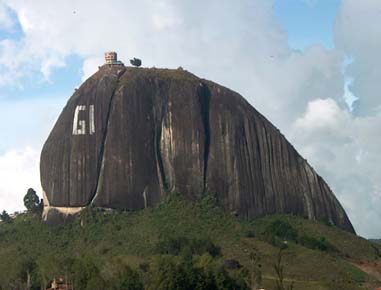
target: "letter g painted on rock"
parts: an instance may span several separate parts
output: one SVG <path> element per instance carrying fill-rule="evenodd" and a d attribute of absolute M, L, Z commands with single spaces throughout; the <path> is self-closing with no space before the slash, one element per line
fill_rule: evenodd
<path fill-rule="evenodd" d="M 81 111 L 86 111 L 86 106 L 84 105 L 78 105 L 75 110 L 74 114 L 73 127 L 73 135 L 85 135 L 86 133 L 86 120 L 79 120 L 79 116 Z M 90 122 L 89 130 L 89 134 L 92 135 L 95 133 L 94 109 L 94 105 L 90 105 L 89 108 L 89 124 Z"/>

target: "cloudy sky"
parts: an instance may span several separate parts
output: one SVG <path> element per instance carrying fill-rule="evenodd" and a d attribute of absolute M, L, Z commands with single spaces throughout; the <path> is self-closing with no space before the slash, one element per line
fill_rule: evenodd
<path fill-rule="evenodd" d="M 144 66 L 176 68 L 182 66 L 200 76 L 220 83 L 237 91 L 277 126 L 330 185 L 345 208 L 358 233 L 366 237 L 381 237 L 381 98 L 380 94 L 381 80 L 381 1 L 377 0 L 194 0 L 64 0 L 0 0 L 0 208 L 11 212 L 22 208 L 22 199 L 28 188 L 33 186 L 40 194 L 39 169 L 39 156 L 42 145 L 66 101 L 77 87 L 103 63 L 103 51 L 116 50 L 123 61 L 135 56 L 142 58 Z"/>

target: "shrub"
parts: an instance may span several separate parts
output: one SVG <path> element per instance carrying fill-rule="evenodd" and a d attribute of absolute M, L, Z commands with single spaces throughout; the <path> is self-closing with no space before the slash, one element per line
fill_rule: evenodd
<path fill-rule="evenodd" d="M 297 242 L 298 234 L 296 230 L 288 223 L 284 221 L 280 220 L 276 220 L 273 222 L 268 226 L 266 228 L 263 234 L 265 240 L 273 245 L 281 248 L 285 247 L 285 245 L 283 241 L 290 241 Z"/>
<path fill-rule="evenodd" d="M 337 252 L 338 250 L 323 237 L 322 237 L 319 239 L 314 238 L 309 236 L 304 235 L 300 237 L 299 236 L 298 242 L 302 245 L 308 248 L 313 249 L 318 249 L 316 250 L 324 251 Z"/>
<path fill-rule="evenodd" d="M 12 219 L 6 211 L 4 210 L 0 215 L 0 220 L 4 222 L 5 223 L 11 223 L 12 221 Z"/>
<path fill-rule="evenodd" d="M 113 289 L 117 290 L 121 289 L 132 290 L 144 290 L 144 286 L 143 285 L 142 280 L 138 272 L 134 270 L 129 267 L 125 267 L 119 274 L 118 278 L 113 280 Z"/>
<path fill-rule="evenodd" d="M 214 268 L 210 266 L 205 268 L 198 268 L 193 265 L 192 260 L 187 257 L 176 264 L 173 259 L 167 258 L 163 258 L 160 260 L 155 272 L 151 276 L 152 278 L 147 289 L 164 290 L 229 290 L 233 289 L 240 290 L 249 290 L 243 279 L 236 279 L 230 276 L 224 267 Z"/>
<path fill-rule="evenodd" d="M 184 251 L 189 250 L 193 254 L 201 255 L 205 253 L 209 253 L 213 257 L 219 256 L 221 253 L 221 249 L 208 239 L 189 239 L 185 237 L 177 237 L 175 238 L 169 238 L 164 240 L 160 242 L 156 245 L 156 252 L 160 254 L 178 255 Z"/>
<path fill-rule="evenodd" d="M 306 235 L 305 234 L 300 236 L 298 232 L 288 223 L 284 221 L 278 220 L 274 220 L 265 230 L 263 235 L 265 240 L 271 244 L 282 249 L 287 248 L 287 244 L 283 241 L 291 241 L 298 244 L 310 249 L 324 251 L 335 252 L 339 252 L 336 248 L 323 237 L 319 239 Z"/>
<path fill-rule="evenodd" d="M 243 237 L 251 238 L 255 238 L 255 232 L 252 230 L 246 230 L 248 231 L 244 231 L 242 235 L 243 235 Z"/>

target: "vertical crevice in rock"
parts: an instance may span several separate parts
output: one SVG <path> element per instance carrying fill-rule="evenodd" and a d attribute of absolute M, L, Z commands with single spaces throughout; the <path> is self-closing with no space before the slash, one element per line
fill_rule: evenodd
<path fill-rule="evenodd" d="M 144 208 L 147 208 L 148 207 L 147 196 L 147 188 L 148 190 L 147 185 L 144 189 L 143 194 L 144 204 Z"/>
<path fill-rule="evenodd" d="M 276 196 L 275 185 L 273 176 L 272 159 L 271 147 L 269 143 L 269 139 L 270 137 L 267 131 L 266 125 L 262 123 L 262 129 L 261 131 L 263 151 L 263 155 L 261 156 L 265 171 L 264 175 L 266 187 L 266 197 L 267 203 L 269 207 L 269 213 L 274 213 L 279 211 L 279 204 Z"/>
<path fill-rule="evenodd" d="M 327 204 L 327 198 L 329 198 L 329 197 L 326 192 L 324 187 L 323 184 L 322 185 L 319 178 L 320 177 L 315 174 L 314 177 L 314 186 L 316 187 L 318 194 L 317 198 L 319 199 L 319 204 L 318 211 L 316 214 L 316 218 L 320 218 L 321 217 L 323 211 L 323 215 L 329 218 L 331 218 L 330 214 L 331 210 L 331 206 L 328 202 Z"/>
<path fill-rule="evenodd" d="M 209 89 L 206 84 L 200 83 L 198 94 L 201 112 L 201 116 L 203 125 L 204 133 L 204 145 L 203 168 L 203 195 L 207 190 L 207 175 L 209 155 L 210 143 L 210 124 L 209 120 L 210 104 L 210 100 L 211 94 Z"/>
<path fill-rule="evenodd" d="M 154 130 L 154 152 L 156 160 L 156 164 L 158 177 L 160 185 L 160 189 L 165 193 L 168 192 L 168 184 L 166 178 L 164 167 L 163 160 L 161 153 L 160 143 L 162 136 L 162 128 L 163 118 L 165 107 L 165 102 L 160 95 L 161 94 L 156 94 L 154 103 L 153 108 Z M 160 92 L 160 84 L 158 78 L 155 81 L 155 88 L 156 92 Z"/>
<path fill-rule="evenodd" d="M 266 191 L 264 174 L 263 173 L 264 169 L 263 169 L 261 157 L 263 153 L 260 144 L 260 136 L 258 132 L 259 130 L 259 125 L 258 127 L 259 120 L 256 118 L 254 118 L 254 126 L 253 130 L 254 134 L 256 149 L 255 147 L 256 152 L 255 152 L 258 159 L 258 161 L 256 165 L 258 166 L 257 170 L 258 178 L 258 182 L 260 182 L 262 189 L 261 195 L 258 199 L 260 198 L 260 202 L 258 203 L 262 205 L 262 212 L 266 212 L 267 208 L 266 197 Z"/>
<path fill-rule="evenodd" d="M 300 165 L 305 176 L 306 183 L 308 188 L 308 192 L 303 193 L 305 197 L 307 207 L 307 211 L 309 219 L 314 220 L 316 219 L 315 210 L 315 208 L 313 202 L 313 191 L 312 186 L 310 182 L 309 176 L 306 167 L 306 166 L 309 166 L 305 164 L 307 162 L 304 160 L 302 160 L 300 164 Z"/>
<path fill-rule="evenodd" d="M 159 126 L 159 124 L 155 126 L 155 153 L 157 162 L 159 177 L 163 187 L 164 192 L 168 192 L 168 185 L 166 179 L 163 161 L 161 154 L 160 146 L 160 142 L 162 133 L 161 127 L 162 121 L 162 119 Z"/>
<path fill-rule="evenodd" d="M 89 205 L 93 204 L 94 201 L 97 195 L 100 182 L 100 178 L 104 164 L 104 157 L 105 143 L 106 143 L 109 124 L 109 121 L 112 109 L 113 101 L 117 90 L 119 86 L 119 81 L 122 76 L 126 70 L 125 70 L 118 73 L 117 78 L 114 89 L 113 89 L 108 106 L 106 118 L 105 127 L 99 153 L 98 159 L 96 180 L 97 180 L 96 184 L 95 189 L 90 198 L 90 200 L 88 204 Z"/>
<path fill-rule="evenodd" d="M 250 206 L 247 206 L 248 202 L 252 206 L 257 204 L 255 196 L 250 195 L 246 196 L 243 194 L 241 192 L 248 192 L 255 188 L 253 178 L 254 176 L 252 167 L 251 160 L 252 155 L 250 151 L 249 141 L 248 138 L 250 138 L 250 133 L 247 127 L 245 120 L 242 120 L 241 127 L 241 134 L 243 143 L 242 148 L 244 153 L 240 161 L 243 164 L 245 164 L 244 167 L 247 170 L 244 170 L 244 176 L 245 180 L 243 189 L 240 181 L 240 185 L 240 204 L 244 204 L 245 218 L 248 219 L 250 215 Z M 248 132 L 245 131 L 248 130 Z"/>

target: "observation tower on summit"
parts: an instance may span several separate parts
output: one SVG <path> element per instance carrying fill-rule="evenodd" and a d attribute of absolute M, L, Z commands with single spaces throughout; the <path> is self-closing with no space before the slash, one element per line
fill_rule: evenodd
<path fill-rule="evenodd" d="M 117 60 L 117 53 L 112 51 L 110 52 L 105 52 L 105 61 L 107 65 L 124 65 L 122 61 Z"/>

